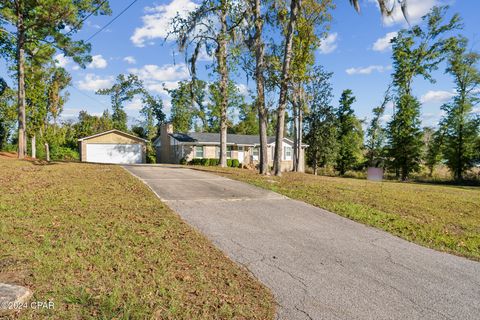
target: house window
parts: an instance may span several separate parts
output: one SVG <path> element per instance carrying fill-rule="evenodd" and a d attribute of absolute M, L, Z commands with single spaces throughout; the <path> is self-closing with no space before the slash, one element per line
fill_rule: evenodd
<path fill-rule="evenodd" d="M 227 150 L 226 155 L 227 153 L 227 158 L 231 158 L 232 146 L 227 146 Z M 215 149 L 216 158 L 219 159 L 220 157 L 220 147 L 216 146 Z"/>
<path fill-rule="evenodd" d="M 195 158 L 203 158 L 204 156 L 204 150 L 203 146 L 195 146 Z"/>
<path fill-rule="evenodd" d="M 258 147 L 254 147 L 252 152 L 253 158 L 254 161 L 258 161 L 259 159 L 259 149 Z"/>
<path fill-rule="evenodd" d="M 285 146 L 284 149 L 284 160 L 292 160 L 292 147 L 289 146 Z"/>

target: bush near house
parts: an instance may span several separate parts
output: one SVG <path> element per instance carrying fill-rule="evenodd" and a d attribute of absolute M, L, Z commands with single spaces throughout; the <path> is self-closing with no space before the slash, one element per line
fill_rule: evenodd
<path fill-rule="evenodd" d="M 233 159 L 231 165 L 231 167 L 238 168 L 240 167 L 240 163 L 238 159 Z"/>
<path fill-rule="evenodd" d="M 203 166 L 218 166 L 219 164 L 219 159 L 217 158 L 194 158 L 187 163 L 183 158 L 180 162 L 180 164 L 196 165 Z M 227 159 L 227 166 L 230 167 L 239 168 L 242 166 L 241 165 L 238 159 Z"/>

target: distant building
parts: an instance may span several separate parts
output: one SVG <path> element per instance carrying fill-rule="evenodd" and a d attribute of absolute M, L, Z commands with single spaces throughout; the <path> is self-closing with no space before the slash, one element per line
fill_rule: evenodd
<path fill-rule="evenodd" d="M 220 133 L 199 133 L 195 132 L 187 133 L 175 133 L 172 124 L 164 124 L 161 129 L 161 134 L 154 142 L 154 146 L 156 150 L 157 163 L 169 163 L 176 164 L 180 163 L 182 159 L 189 161 L 195 158 L 219 158 L 220 150 Z M 259 161 L 259 147 L 260 143 L 258 135 L 249 135 L 227 134 L 227 159 L 238 159 L 241 164 L 248 165 L 256 165 Z M 293 169 L 293 141 L 284 137 L 282 144 L 282 150 L 281 171 L 289 171 Z M 267 141 L 268 145 L 268 164 L 272 166 L 274 157 L 275 141 L 275 137 L 268 137 Z M 301 149 L 299 171 L 303 172 L 305 167 L 305 148 L 308 146 L 304 144 Z"/>

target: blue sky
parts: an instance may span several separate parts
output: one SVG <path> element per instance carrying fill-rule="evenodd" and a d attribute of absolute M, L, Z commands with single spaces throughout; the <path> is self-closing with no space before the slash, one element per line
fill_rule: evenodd
<path fill-rule="evenodd" d="M 64 109 L 63 118 L 74 119 L 82 109 L 94 114 L 100 114 L 110 105 L 108 97 L 95 95 L 95 90 L 110 86 L 119 73 L 136 73 L 146 84 L 148 89 L 163 97 L 167 112 L 170 107 L 169 98 L 163 87 L 174 88 L 177 82 L 188 77 L 183 56 L 177 52 L 172 41 L 163 42 L 169 27 L 168 21 L 179 11 L 193 9 L 196 5 L 190 0 L 155 1 L 139 0 L 129 10 L 106 29 L 92 39 L 92 55 L 95 61 L 85 69 L 80 69 L 71 61 L 58 55 L 58 63 L 66 68 L 73 76 L 73 86 L 69 88 L 70 98 Z M 357 98 L 354 108 L 359 117 L 368 119 L 373 108 L 381 102 L 382 96 L 390 80 L 391 66 L 391 51 L 387 41 L 397 31 L 406 26 L 399 13 L 392 19 L 382 20 L 374 0 L 362 0 L 362 14 L 357 14 L 346 0 L 335 0 L 337 7 L 332 13 L 333 18 L 330 34 L 316 54 L 317 63 L 334 72 L 333 83 L 336 105 L 341 91 L 347 88 L 352 89 Z M 458 12 L 462 16 L 465 27 L 461 33 L 471 40 L 470 44 L 473 49 L 479 50 L 478 37 L 478 13 L 480 9 L 480 2 L 472 0 L 409 0 L 409 14 L 413 24 L 434 5 L 447 4 L 451 6 L 450 13 Z M 435 125 L 441 115 L 439 106 L 451 97 L 453 86 L 450 77 L 444 74 L 445 67 L 443 64 L 435 75 L 438 83 L 432 84 L 417 78 L 414 83 L 414 92 L 422 102 L 422 117 L 424 125 Z M 91 36 L 109 21 L 112 17 L 91 17 L 76 37 L 85 39 Z M 140 101 L 134 101 L 126 106 L 126 110 L 132 124 L 139 118 Z M 110 1 L 114 16 L 128 5 L 131 1 Z M 200 63 L 200 75 L 206 80 L 209 72 L 204 70 L 210 58 L 205 55 Z M 243 76 L 235 76 L 240 83 L 241 89 L 246 92 L 247 85 Z M 249 87 L 254 85 L 250 80 Z"/>

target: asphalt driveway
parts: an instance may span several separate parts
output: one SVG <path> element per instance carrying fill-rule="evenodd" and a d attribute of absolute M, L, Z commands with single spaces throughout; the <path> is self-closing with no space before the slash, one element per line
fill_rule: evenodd
<path fill-rule="evenodd" d="M 187 222 L 202 232 L 233 260 L 249 269 L 255 276 L 272 290 L 278 303 L 278 319 L 480 319 L 480 263 L 436 251 L 413 244 L 384 232 L 349 220 L 329 212 L 241 182 L 231 180 L 203 172 L 179 167 L 157 166 L 125 166 L 126 169 L 149 185 L 153 191 Z"/>

